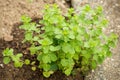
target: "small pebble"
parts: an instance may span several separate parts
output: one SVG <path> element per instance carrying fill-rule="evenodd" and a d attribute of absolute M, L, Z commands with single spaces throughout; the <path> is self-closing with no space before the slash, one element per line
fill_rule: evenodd
<path fill-rule="evenodd" d="M 4 65 L 2 64 L 0 64 L 0 67 L 4 68 Z"/>
<path fill-rule="evenodd" d="M 114 59 L 111 59 L 111 61 L 114 61 Z"/>
<path fill-rule="evenodd" d="M 103 3 L 103 1 L 99 2 L 102 3 Z"/>
<path fill-rule="evenodd" d="M 116 26 L 119 28 L 120 28 L 120 25 Z"/>
<path fill-rule="evenodd" d="M 115 6 L 119 6 L 119 4 L 115 4 Z"/>
<path fill-rule="evenodd" d="M 110 30 L 110 32 L 113 32 L 115 30 Z"/>
<path fill-rule="evenodd" d="M 94 70 L 91 71 L 94 72 Z"/>

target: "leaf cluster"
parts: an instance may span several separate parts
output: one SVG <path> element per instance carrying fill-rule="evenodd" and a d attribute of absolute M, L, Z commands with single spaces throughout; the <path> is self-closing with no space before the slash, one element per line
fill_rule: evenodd
<path fill-rule="evenodd" d="M 4 64 L 7 64 L 11 62 L 9 61 L 13 61 L 15 67 L 22 67 L 23 63 L 23 62 L 20 58 L 24 55 L 21 53 L 19 53 L 15 55 L 13 53 L 13 49 L 6 48 L 3 52 L 3 58 L 4 56 L 3 60 Z"/>
<path fill-rule="evenodd" d="M 105 18 L 103 14 L 103 11 L 101 6 L 99 6 L 94 9 L 93 9 L 88 5 L 85 6 L 80 8 L 80 12 L 79 14 L 75 14 L 74 9 L 69 9 L 67 14 L 64 16 L 62 15 L 60 10 L 57 5 L 48 6 L 48 5 L 45 7 L 43 19 L 39 21 L 39 24 L 35 23 L 36 22 L 31 22 L 31 18 L 30 18 L 26 16 L 22 16 L 22 20 L 23 24 L 20 28 L 25 30 L 25 37 L 24 42 L 29 42 L 32 46 L 29 48 L 31 56 L 36 55 L 37 56 L 36 60 L 39 61 L 39 65 L 37 67 L 43 70 L 43 76 L 48 77 L 52 74 L 57 70 L 60 70 L 67 75 L 70 75 L 76 66 L 80 69 L 81 72 L 85 73 L 92 69 L 96 69 L 97 65 L 102 63 L 106 57 L 111 56 L 111 50 L 110 52 L 111 47 L 114 47 L 116 43 L 117 37 L 115 34 L 110 34 L 112 35 L 106 36 L 103 32 L 103 28 L 107 26 L 108 22 Z M 30 60 L 25 60 L 25 64 L 30 64 Z M 40 27 L 37 27 L 41 24 L 44 26 Z M 31 69 L 35 70 L 35 66 Z M 9 63 L 7 62 L 5 60 L 5 63 Z M 39 33 L 44 32 L 41 34 Z M 36 35 L 33 34 L 35 33 Z M 37 41 L 37 46 L 36 44 Z"/>

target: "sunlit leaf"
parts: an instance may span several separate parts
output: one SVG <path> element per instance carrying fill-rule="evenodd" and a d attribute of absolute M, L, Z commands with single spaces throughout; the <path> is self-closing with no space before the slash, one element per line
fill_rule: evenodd
<path fill-rule="evenodd" d="M 4 57 L 3 59 L 3 63 L 6 64 L 7 64 L 12 60 L 8 57 Z"/>

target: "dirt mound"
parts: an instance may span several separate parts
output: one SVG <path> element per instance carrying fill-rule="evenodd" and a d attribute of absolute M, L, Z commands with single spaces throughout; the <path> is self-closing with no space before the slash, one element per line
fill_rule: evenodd
<path fill-rule="evenodd" d="M 14 38 L 10 35 L 11 33 L 11 32 L 13 25 L 20 22 L 20 19 L 22 15 L 27 15 L 31 17 L 32 18 L 41 18 L 42 16 L 42 10 L 43 10 L 45 5 L 47 4 L 51 4 L 55 3 L 58 4 L 64 13 L 67 11 L 67 7 L 69 7 L 66 2 L 61 2 L 61 0 L 47 0 L 49 1 L 43 0 L 0 0 L 0 21 L 1 19 L 0 24 L 0 38 L 4 38 L 6 41 L 10 41 Z M 33 2 L 30 2 L 31 1 Z"/>

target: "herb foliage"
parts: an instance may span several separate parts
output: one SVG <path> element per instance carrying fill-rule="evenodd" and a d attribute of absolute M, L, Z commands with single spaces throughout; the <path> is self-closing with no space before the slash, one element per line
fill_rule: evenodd
<path fill-rule="evenodd" d="M 25 37 L 23 41 L 25 44 L 25 42 L 29 42 L 31 44 L 30 51 L 31 56 L 36 54 L 36 60 L 39 61 L 39 65 L 37 67 L 43 70 L 43 76 L 48 77 L 55 72 L 55 71 L 60 70 L 67 75 L 67 76 L 71 74 L 74 69 L 79 68 L 79 70 L 85 74 L 87 72 L 92 69 L 94 69 L 105 60 L 106 57 L 111 56 L 111 52 L 110 49 L 115 46 L 117 38 L 117 37 L 113 32 L 111 35 L 107 36 L 103 33 L 103 28 L 105 28 L 108 24 L 108 20 L 104 17 L 102 8 L 103 7 L 99 6 L 94 9 L 93 9 L 88 5 L 81 7 L 80 12 L 79 14 L 75 14 L 74 10 L 73 8 L 69 9 L 65 17 L 61 14 L 61 10 L 59 9 L 57 5 L 48 6 L 48 5 L 45 7 L 43 19 L 39 21 L 39 24 L 38 24 L 34 22 L 31 22 L 31 18 L 30 18 L 26 16 L 22 16 L 22 19 L 23 25 L 20 26 L 20 29 L 24 29 L 25 31 Z M 28 64 L 33 64 L 32 70 L 36 70 L 36 66 L 34 68 L 35 61 L 31 63 L 32 62 L 28 59 L 27 59 L 21 62 L 20 57 L 22 57 L 22 54 L 13 55 L 13 49 L 9 49 L 7 48 L 3 53 L 4 58 L 3 60 L 5 64 L 9 63 L 11 59 L 14 61 L 16 67 L 22 67 L 23 64 L 30 65 Z M 40 26 L 40 24 L 43 25 L 41 28 L 37 26 Z M 36 44 L 37 41 L 37 46 Z"/>

